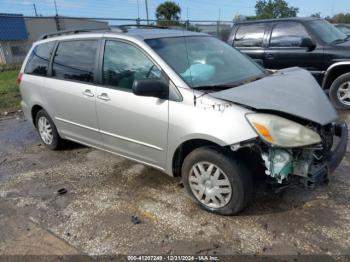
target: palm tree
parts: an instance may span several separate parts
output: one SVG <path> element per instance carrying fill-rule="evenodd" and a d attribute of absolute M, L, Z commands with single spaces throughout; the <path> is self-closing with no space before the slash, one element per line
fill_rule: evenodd
<path fill-rule="evenodd" d="M 180 18 L 181 9 L 179 5 L 174 2 L 170 1 L 166 1 L 158 6 L 156 10 L 156 17 L 158 21 L 158 23 L 163 24 L 177 24 Z"/>

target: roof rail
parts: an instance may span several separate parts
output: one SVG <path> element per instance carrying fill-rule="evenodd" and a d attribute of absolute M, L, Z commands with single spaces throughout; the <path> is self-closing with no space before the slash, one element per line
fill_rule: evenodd
<path fill-rule="evenodd" d="M 46 39 L 52 37 L 64 35 L 76 34 L 85 32 L 102 31 L 111 30 L 111 28 L 107 27 L 109 28 L 92 28 L 94 29 L 85 28 L 79 29 L 63 30 L 51 33 L 44 34 L 38 39 L 41 40 Z M 124 32 L 124 29 L 120 28 L 120 30 Z"/>
<path fill-rule="evenodd" d="M 147 28 L 145 29 L 149 28 L 162 29 L 166 29 L 169 27 L 165 26 L 152 25 L 136 24 L 123 24 L 116 27 L 119 27 L 120 29 L 124 29 L 126 32 L 128 28 L 136 27 L 137 28 Z M 110 26 L 113 27 L 115 26 Z"/>
<path fill-rule="evenodd" d="M 166 29 L 169 27 L 163 26 L 150 25 L 130 24 L 127 24 L 123 25 L 113 25 L 106 28 L 91 28 L 93 29 L 85 28 L 77 29 L 63 30 L 51 33 L 43 34 L 40 38 L 39 36 L 39 40 L 48 39 L 48 38 L 57 36 L 75 34 L 87 32 L 100 31 L 115 31 L 116 28 L 119 32 L 122 32 L 124 33 L 128 31 L 128 28 L 134 27 L 139 28 L 151 28 Z"/>

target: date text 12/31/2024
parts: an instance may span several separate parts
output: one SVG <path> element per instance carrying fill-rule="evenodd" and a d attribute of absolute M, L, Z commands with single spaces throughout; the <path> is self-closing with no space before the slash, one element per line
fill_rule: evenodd
<path fill-rule="evenodd" d="M 178 255 L 180 256 L 175 255 L 159 256 L 154 256 L 148 255 L 150 256 L 127 256 L 127 260 L 130 261 L 219 261 L 219 258 L 215 256 L 206 255 L 190 256 L 184 256 Z"/>

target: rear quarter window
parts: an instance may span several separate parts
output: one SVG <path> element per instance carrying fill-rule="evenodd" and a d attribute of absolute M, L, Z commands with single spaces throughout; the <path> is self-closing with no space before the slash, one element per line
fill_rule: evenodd
<path fill-rule="evenodd" d="M 55 44 L 54 40 L 53 42 L 51 42 L 40 44 L 34 47 L 28 59 L 24 72 L 27 74 L 31 74 L 41 76 L 46 76 L 47 74 L 48 69 L 52 52 Z"/>
<path fill-rule="evenodd" d="M 252 24 L 242 25 L 239 26 L 234 38 L 234 46 L 237 47 L 262 47 L 263 43 L 264 33 L 265 35 L 266 24 L 260 23 L 256 24 Z"/>

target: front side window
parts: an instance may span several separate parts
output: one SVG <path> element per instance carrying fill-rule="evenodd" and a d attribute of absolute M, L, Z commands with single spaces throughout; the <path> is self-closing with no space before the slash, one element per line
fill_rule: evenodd
<path fill-rule="evenodd" d="M 264 34 L 265 32 L 266 25 L 264 24 L 251 24 L 247 25 L 240 25 L 236 33 L 234 41 L 234 46 L 237 47 L 262 47 Z"/>
<path fill-rule="evenodd" d="M 306 38 L 310 38 L 309 34 L 303 26 L 303 25 L 297 22 L 284 22 L 282 23 L 278 23 L 274 26 L 272 31 L 270 43 L 269 47 L 300 47 L 303 39 Z"/>
<path fill-rule="evenodd" d="M 264 70 L 250 59 L 231 46 L 213 37 L 205 36 L 191 36 L 187 37 L 175 37 L 151 39 L 147 40 L 148 45 L 156 51 L 191 88 L 200 88 L 204 86 L 209 86 L 226 85 L 233 85 L 246 80 L 259 77 L 265 74 Z"/>
<path fill-rule="evenodd" d="M 28 59 L 28 61 L 24 72 L 28 74 L 30 74 L 42 76 L 46 76 L 47 74 L 48 69 L 50 61 L 51 54 L 53 50 L 55 43 L 56 42 L 50 42 L 46 43 L 40 44 L 35 47 L 34 48 Z"/>
<path fill-rule="evenodd" d="M 308 23 L 309 28 L 313 31 L 314 34 L 318 36 L 322 41 L 328 44 L 345 41 L 347 39 L 347 35 L 331 24 L 328 21 L 320 19 L 318 20 L 312 21 Z"/>
<path fill-rule="evenodd" d="M 96 61 L 98 42 L 95 40 L 75 40 L 73 41 L 66 41 L 59 43 L 53 62 L 52 76 L 61 79 L 69 79 L 77 81 L 86 82 L 94 82 L 95 61 Z"/>
<path fill-rule="evenodd" d="M 149 58 L 142 52 L 137 48 L 129 44 L 123 42 L 111 41 L 106 41 L 103 62 L 103 75 L 102 79 L 104 85 L 121 88 L 128 89 L 132 89 L 133 82 L 136 80 L 153 78 L 154 79 L 161 79 L 161 72 L 155 64 L 151 62 Z"/>

